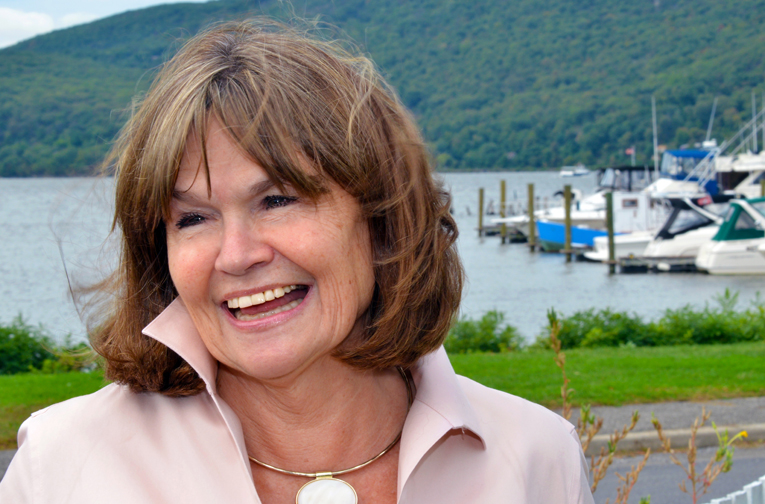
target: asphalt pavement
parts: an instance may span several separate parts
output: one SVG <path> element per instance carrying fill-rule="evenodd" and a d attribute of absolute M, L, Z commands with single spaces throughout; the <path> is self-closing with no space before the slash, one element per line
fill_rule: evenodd
<path fill-rule="evenodd" d="M 765 396 L 733 399 L 696 402 L 672 402 L 592 408 L 592 413 L 604 419 L 599 437 L 602 445 L 606 442 L 609 434 L 629 423 L 633 410 L 638 410 L 640 418 L 633 431 L 619 446 L 638 451 L 651 445 L 652 453 L 630 495 L 629 504 L 638 504 L 641 497 L 651 495 L 651 504 L 671 504 L 692 503 L 691 495 L 681 492 L 679 485 L 687 479 L 684 470 L 673 463 L 668 455 L 663 453 L 651 421 L 652 412 L 673 440 L 673 447 L 686 447 L 690 428 L 696 418 L 700 417 L 703 409 L 711 413 L 706 425 L 710 428 L 713 421 L 721 432 L 727 429 L 732 437 L 743 429 L 748 431 L 748 447 L 735 448 L 732 470 L 720 475 L 698 502 L 707 503 L 735 491 L 765 475 Z M 619 481 L 616 473 L 624 475 L 640 462 L 643 457 L 618 455 L 594 493 L 596 504 L 605 504 L 606 500 L 615 501 Z M 716 451 L 717 438 L 712 429 L 707 428 L 704 435 L 699 435 L 696 469 L 700 473 Z M 579 415 L 579 410 L 574 410 L 571 420 L 575 425 Z M 676 458 L 687 463 L 685 453 L 678 452 Z M 589 460 L 593 454 L 599 452 L 599 447 L 588 450 Z M 630 443 L 631 438 L 637 442 Z"/>

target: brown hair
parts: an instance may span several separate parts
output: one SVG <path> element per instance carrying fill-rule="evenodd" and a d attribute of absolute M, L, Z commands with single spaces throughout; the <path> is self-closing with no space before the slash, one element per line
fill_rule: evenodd
<path fill-rule="evenodd" d="M 164 222 L 189 133 L 204 141 L 208 122 L 213 117 L 221 123 L 246 155 L 263 167 L 275 184 L 292 186 L 299 194 L 313 198 L 324 192 L 328 177 L 358 200 L 371 232 L 376 285 L 364 333 L 357 341 L 347 341 L 336 352 L 336 357 L 359 369 L 383 369 L 395 366 L 409 367 L 420 357 L 442 344 L 460 301 L 464 273 L 454 246 L 458 231 L 449 213 L 449 197 L 434 179 L 430 159 L 414 121 L 368 59 L 352 55 L 334 43 L 319 41 L 296 30 L 266 20 L 217 25 L 191 39 L 161 70 L 143 102 L 122 131 L 107 163 L 116 168 L 116 210 L 113 227 L 121 229 L 121 253 L 118 269 L 100 288 L 112 298 L 108 317 L 93 334 L 92 347 L 106 359 L 106 377 L 128 385 L 135 391 L 155 391 L 170 395 L 194 395 L 205 386 L 190 366 L 171 350 L 140 331 L 177 296 L 168 270 Z M 320 177 L 309 176 L 304 169 L 306 158 Z"/>

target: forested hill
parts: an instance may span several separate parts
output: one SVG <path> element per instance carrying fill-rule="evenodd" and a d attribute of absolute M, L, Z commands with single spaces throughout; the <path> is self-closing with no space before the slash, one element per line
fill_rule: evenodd
<path fill-rule="evenodd" d="M 185 38 L 210 22 L 264 13 L 284 18 L 294 15 L 319 18 L 338 27 L 370 54 L 416 115 L 441 168 L 540 168 L 580 162 L 590 165 L 626 162 L 625 149 L 635 144 L 639 162 L 648 162 L 651 150 L 651 94 L 656 94 L 660 143 L 675 147 L 703 139 L 714 96 L 720 96 L 713 134 L 719 140 L 732 135 L 751 115 L 751 91 L 756 89 L 759 107 L 765 74 L 765 0 L 641 0 L 633 3 L 619 0 L 333 0 L 293 0 L 292 5 L 276 0 L 220 0 L 204 4 L 173 4 L 139 10 L 41 36 L 0 51 L 0 175 L 55 175 L 92 173 L 128 114 L 132 97 L 148 87 L 155 70 Z"/>

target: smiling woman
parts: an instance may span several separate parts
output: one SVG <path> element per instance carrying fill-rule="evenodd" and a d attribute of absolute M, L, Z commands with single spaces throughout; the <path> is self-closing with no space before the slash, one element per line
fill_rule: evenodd
<path fill-rule="evenodd" d="M 413 120 L 367 60 L 283 26 L 259 21 L 220 25 L 195 37 L 163 68 L 144 101 L 122 133 L 106 165 L 116 167 L 116 226 L 122 241 L 120 264 L 110 280 L 99 286 L 106 299 L 93 319 L 92 346 L 104 357 L 105 375 L 116 382 L 96 393 L 52 406 L 27 420 L 19 431 L 19 450 L 0 486 L 2 502 L 169 502 L 336 503 L 591 503 L 586 466 L 573 426 L 546 409 L 455 375 L 441 345 L 458 307 L 464 275 L 454 244 L 458 232 L 449 213 L 449 198 L 434 179 L 427 151 Z"/>

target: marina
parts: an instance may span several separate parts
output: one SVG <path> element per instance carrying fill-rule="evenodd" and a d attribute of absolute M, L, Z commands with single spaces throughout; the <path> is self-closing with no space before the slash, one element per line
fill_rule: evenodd
<path fill-rule="evenodd" d="M 460 230 L 458 246 L 467 274 L 461 314 L 475 319 L 492 309 L 503 311 L 508 321 L 530 340 L 540 333 L 546 321 L 546 311 L 552 307 L 566 315 L 581 310 L 610 307 L 615 310 L 627 310 L 648 318 L 659 317 L 666 308 L 678 308 L 688 303 L 701 307 L 727 288 L 740 293 L 739 302 L 746 307 L 763 289 L 765 276 L 721 276 L 702 274 L 664 275 L 609 275 L 607 266 L 599 263 L 567 262 L 562 254 L 530 253 L 526 244 L 502 244 L 498 237 L 478 236 L 476 230 L 479 187 L 484 187 L 486 200 L 498 205 L 500 181 L 506 180 L 507 202 L 519 207 L 526 204 L 527 185 L 533 182 L 541 204 L 558 205 L 561 197 L 553 195 L 567 183 L 586 194 L 593 192 L 595 181 L 593 175 L 561 179 L 558 172 L 478 172 L 474 173 L 445 173 L 441 175 L 452 194 L 454 215 Z M 111 180 L 87 178 L 0 178 L 0 232 L 5 239 L 0 251 L 0 289 L 4 302 L 0 307 L 0 321 L 6 322 L 20 314 L 31 324 L 42 324 L 57 339 L 70 332 L 76 340 L 85 338 L 84 325 L 71 299 L 66 274 L 76 284 L 85 284 L 101 277 L 114 263 L 117 251 L 107 239 L 111 223 Z"/>

